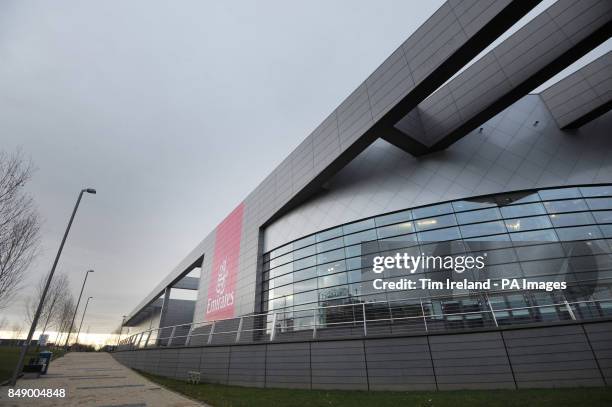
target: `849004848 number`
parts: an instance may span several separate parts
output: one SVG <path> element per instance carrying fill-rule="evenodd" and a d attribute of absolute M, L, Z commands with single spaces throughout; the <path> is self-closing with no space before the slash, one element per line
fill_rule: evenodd
<path fill-rule="evenodd" d="M 17 389 L 9 388 L 7 394 L 9 398 L 62 398 L 66 397 L 66 390 L 62 388 L 63 389 L 53 389 L 49 388 L 45 389 L 31 388 L 15 388 Z"/>

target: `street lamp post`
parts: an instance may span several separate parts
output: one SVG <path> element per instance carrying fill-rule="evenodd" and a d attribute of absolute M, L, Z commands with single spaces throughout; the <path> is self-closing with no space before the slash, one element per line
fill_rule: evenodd
<path fill-rule="evenodd" d="M 87 279 L 89 273 L 93 273 L 95 271 L 93 270 L 88 270 L 85 275 L 85 276 L 79 296 L 77 302 L 74 312 L 73 317 L 68 329 L 69 331 L 63 348 L 67 349 L 72 329 L 74 325 L 74 322 L 78 309 L 83 292 Z"/>
<path fill-rule="evenodd" d="M 87 188 L 81 190 L 72 213 L 57 253 L 51 270 L 49 274 L 34 317 L 26 340 L 23 344 L 20 353 L 19 359 L 12 376 L 10 384 L 14 386 L 23 367 L 24 359 L 37 325 L 45 300 L 49 287 L 62 251 L 64 245 L 81 200 L 84 193 L 96 194 L 96 190 L 92 188 Z"/>
<path fill-rule="evenodd" d="M 87 309 L 88 304 L 90 299 L 94 298 L 90 296 L 87 300 L 83 313 L 82 317 L 77 334 L 76 341 L 75 343 L 78 344 L 78 340 L 79 336 L 82 326 L 85 316 Z"/>

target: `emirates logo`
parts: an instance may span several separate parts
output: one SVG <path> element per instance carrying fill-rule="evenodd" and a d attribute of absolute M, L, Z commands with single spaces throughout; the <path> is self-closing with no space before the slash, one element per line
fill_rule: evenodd
<path fill-rule="evenodd" d="M 224 294 L 226 286 L 228 274 L 227 265 L 227 258 L 225 258 L 219 267 L 217 278 L 216 287 L 216 292 L 219 296 L 220 295 Z"/>

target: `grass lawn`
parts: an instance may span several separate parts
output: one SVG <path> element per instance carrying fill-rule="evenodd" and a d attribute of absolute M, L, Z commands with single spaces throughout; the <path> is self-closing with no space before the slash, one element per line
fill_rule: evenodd
<path fill-rule="evenodd" d="M 8 379 L 12 376 L 14 368 L 18 361 L 21 347 L 0 347 L 0 383 Z M 26 361 L 26 364 L 30 357 L 34 357 L 36 354 L 35 347 L 31 347 L 26 355 L 25 363 Z"/>
<path fill-rule="evenodd" d="M 14 368 L 19 358 L 20 348 L 18 347 L 0 347 L 0 383 L 11 378 Z M 25 363 L 28 363 L 28 361 L 31 357 L 35 357 L 38 353 L 35 346 L 32 346 L 28 351 L 27 355 L 26 353 Z M 65 353 L 62 351 L 53 351 L 53 360 L 61 356 Z"/>
<path fill-rule="evenodd" d="M 561 407 L 566 406 L 612 406 L 612 389 L 603 387 L 595 388 L 514 390 L 484 390 L 429 392 L 425 391 L 403 392 L 326 391 L 316 390 L 263 389 L 210 384 L 193 385 L 179 380 L 170 379 L 139 372 L 146 378 L 167 388 L 216 407 L 267 407 L 272 406 L 315 407 L 319 406 L 346 407 L 366 406 L 387 407 L 408 406 L 413 407 L 459 407 L 463 406 L 478 407 L 514 406 L 518 407 L 529 406 Z"/>

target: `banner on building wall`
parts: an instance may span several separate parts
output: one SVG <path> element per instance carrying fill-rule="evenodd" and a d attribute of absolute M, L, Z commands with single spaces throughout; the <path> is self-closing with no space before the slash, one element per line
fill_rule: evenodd
<path fill-rule="evenodd" d="M 219 225 L 216 230 L 216 234 L 212 268 L 209 281 L 206 309 L 206 320 L 216 320 L 234 317 L 235 292 L 235 288 L 237 276 L 242 229 L 244 204 L 242 202 L 238 207 L 231 212 Z"/>

